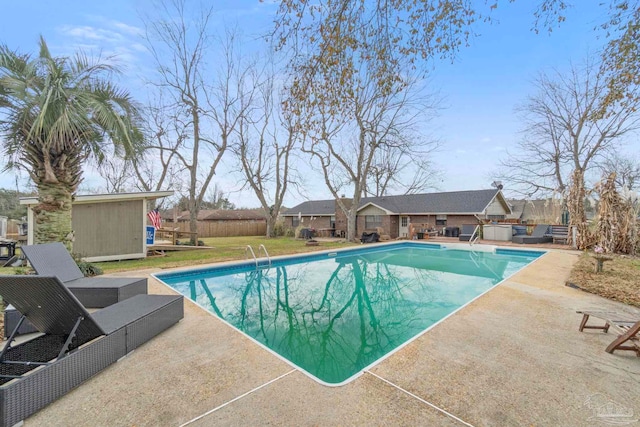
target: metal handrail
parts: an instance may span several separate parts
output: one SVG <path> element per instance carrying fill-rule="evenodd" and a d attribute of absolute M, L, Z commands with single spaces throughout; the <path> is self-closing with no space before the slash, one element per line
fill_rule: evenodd
<path fill-rule="evenodd" d="M 266 258 L 267 258 L 268 262 L 268 266 L 271 267 L 271 259 L 264 244 L 260 244 L 258 250 L 258 255 L 260 255 L 261 251 L 263 251 Z"/>
<path fill-rule="evenodd" d="M 473 246 L 477 241 L 480 237 L 479 230 L 480 224 L 478 224 L 474 230 L 471 237 L 472 237 L 469 242 L 470 246 Z M 476 235 L 476 236 L 474 239 L 473 236 Z"/>
<path fill-rule="evenodd" d="M 258 268 L 258 261 L 254 251 L 251 245 L 247 245 L 245 249 L 245 258 L 248 259 L 249 259 L 248 253 L 252 253 L 250 254 L 252 255 L 256 265 L 256 268 Z"/>

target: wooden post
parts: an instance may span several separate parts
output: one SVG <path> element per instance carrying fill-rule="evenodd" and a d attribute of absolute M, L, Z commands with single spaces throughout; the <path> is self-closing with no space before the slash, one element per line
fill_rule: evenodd
<path fill-rule="evenodd" d="M 599 273 L 603 271 L 603 266 L 604 262 L 612 260 L 613 258 L 609 256 L 603 255 L 595 255 L 594 257 L 596 261 L 596 273 Z"/>

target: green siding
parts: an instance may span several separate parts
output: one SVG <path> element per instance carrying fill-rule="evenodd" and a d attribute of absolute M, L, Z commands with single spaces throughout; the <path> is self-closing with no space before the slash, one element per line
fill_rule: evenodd
<path fill-rule="evenodd" d="M 76 237 L 73 246 L 73 252 L 85 257 L 93 257 L 142 253 L 144 249 L 143 212 L 143 200 L 134 200 L 132 201 L 91 203 L 85 204 L 74 204 L 72 214 L 72 225 Z"/>

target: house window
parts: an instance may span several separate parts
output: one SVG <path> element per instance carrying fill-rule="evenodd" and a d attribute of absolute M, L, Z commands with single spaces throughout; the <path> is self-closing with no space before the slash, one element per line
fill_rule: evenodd
<path fill-rule="evenodd" d="M 300 223 L 300 219 L 297 217 L 292 217 L 292 226 L 293 228 L 297 228 L 298 227 Z"/>
<path fill-rule="evenodd" d="M 329 228 L 335 228 L 335 216 L 331 216 L 330 219 L 330 224 Z"/>
<path fill-rule="evenodd" d="M 365 215 L 365 229 L 373 229 L 378 227 L 382 227 L 382 216 L 380 215 Z"/>
<path fill-rule="evenodd" d="M 401 227 L 407 227 L 408 225 L 408 217 L 404 216 L 406 217 L 401 217 Z"/>
<path fill-rule="evenodd" d="M 487 218 L 490 220 L 495 221 L 499 220 L 503 220 L 507 217 L 504 215 L 487 215 Z"/>
<path fill-rule="evenodd" d="M 447 220 L 447 216 L 445 215 L 437 215 L 436 218 L 436 225 L 439 226 L 446 226 Z"/>

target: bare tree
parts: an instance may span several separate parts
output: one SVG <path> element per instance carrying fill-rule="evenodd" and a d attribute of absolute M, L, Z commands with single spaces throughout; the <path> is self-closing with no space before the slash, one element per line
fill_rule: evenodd
<path fill-rule="evenodd" d="M 188 137 L 188 124 L 189 118 L 185 109 L 166 105 L 160 92 L 157 98 L 149 104 L 144 111 L 145 121 L 144 131 L 147 144 L 145 151 L 134 161 L 128 162 L 127 167 L 135 177 L 135 186 L 143 191 L 159 191 L 163 189 L 177 189 L 181 188 L 180 172 L 185 169 L 178 161 L 180 151 L 182 150 Z"/>
<path fill-rule="evenodd" d="M 235 209 L 235 205 L 229 201 L 228 197 L 225 193 L 223 189 L 219 187 L 217 183 L 214 183 L 213 186 L 210 186 L 205 199 L 202 203 L 202 209 L 214 209 L 231 210 Z"/>
<path fill-rule="evenodd" d="M 417 137 L 415 130 L 417 123 L 423 123 L 434 107 L 420 89 L 421 80 L 408 78 L 409 74 L 405 70 L 404 81 L 391 80 L 381 89 L 374 65 L 368 63 L 360 67 L 360 71 L 346 79 L 334 70 L 327 70 L 309 91 L 314 94 L 314 98 L 297 104 L 302 106 L 303 127 L 306 137 L 302 150 L 310 156 L 323 172 L 325 184 L 336 200 L 337 205 L 347 216 L 347 238 L 354 239 L 356 229 L 356 215 L 359 203 L 371 179 L 376 160 L 386 153 L 425 155 L 435 144 Z M 336 92 L 332 81 L 337 75 L 344 83 Z M 350 191 L 352 196 L 349 200 L 339 197 L 344 191 Z"/>
<path fill-rule="evenodd" d="M 280 90 L 276 85 L 275 73 L 273 68 L 261 75 L 254 74 L 254 86 L 259 89 L 251 113 L 242 116 L 237 128 L 235 141 L 232 148 L 245 179 L 245 185 L 251 188 L 258 199 L 264 212 L 267 222 L 266 237 L 274 237 L 274 227 L 278 218 L 289 185 L 295 182 L 293 178 L 295 170 L 292 165 L 294 150 L 300 142 L 300 132 L 296 122 L 297 118 L 293 114 L 281 111 Z"/>
<path fill-rule="evenodd" d="M 633 157 L 626 155 L 622 155 L 618 152 L 614 152 L 599 163 L 599 168 L 601 169 L 603 176 L 612 176 L 616 186 L 619 189 L 635 190 L 640 183 L 640 161 L 637 157 Z"/>
<path fill-rule="evenodd" d="M 209 69 L 204 58 L 212 54 L 209 27 L 213 12 L 213 7 L 201 9 L 196 17 L 187 16 L 186 0 L 162 0 L 155 5 L 160 17 L 154 20 L 148 19 L 146 23 L 146 37 L 152 54 L 156 62 L 160 79 L 159 85 L 169 101 L 168 107 L 185 112 L 184 128 L 186 133 L 184 142 L 179 149 L 172 151 L 188 174 L 186 186 L 189 201 L 190 231 L 195 233 L 197 229 L 197 215 L 208 188 L 227 148 L 230 136 L 246 106 L 240 102 L 245 98 L 241 94 L 244 89 L 243 70 L 233 49 L 234 45 L 231 34 L 227 34 L 227 39 L 222 41 L 222 53 L 215 52 L 220 65 L 216 70 Z M 194 236 L 191 244 L 195 244 Z"/>
<path fill-rule="evenodd" d="M 600 64 L 588 62 L 581 69 L 574 65 L 566 75 L 554 70 L 553 74 L 541 73 L 535 83 L 537 91 L 518 109 L 524 122 L 523 137 L 514 150 L 509 150 L 505 159 L 500 162 L 501 169 L 500 178 L 510 183 L 512 187 L 529 196 L 539 192 L 556 192 L 566 196 L 570 177 L 576 169 L 585 175 L 603 158 L 621 145 L 624 136 L 638 128 L 638 118 L 633 109 L 620 109 L 601 119 L 597 114 L 602 98 L 606 93 L 606 81 Z"/>
<path fill-rule="evenodd" d="M 429 153 L 423 153 L 415 151 L 395 150 L 381 150 L 376 155 L 369 172 L 369 177 L 364 192 L 365 196 L 381 196 L 391 194 L 414 194 L 436 188 L 436 183 L 441 174 L 429 159 Z M 430 149 L 436 148 L 429 146 Z"/>
<path fill-rule="evenodd" d="M 106 193 L 119 193 L 128 191 L 131 187 L 130 187 L 132 176 L 131 169 L 124 167 L 126 161 L 120 158 L 108 156 L 98 167 L 98 170 L 106 185 Z"/>
<path fill-rule="evenodd" d="M 623 137 L 638 128 L 637 103 L 629 109 L 612 110 L 605 116 L 598 114 L 602 99 L 606 94 L 606 81 L 603 69 L 600 65 L 589 62 L 581 69 L 573 66 L 567 75 L 555 72 L 552 76 L 542 73 L 536 82 L 538 90 L 521 109 L 526 124 L 523 139 L 501 164 L 503 171 L 502 179 L 507 180 L 529 195 L 541 190 L 552 190 L 562 194 L 566 200 L 570 216 L 570 224 L 577 227 L 579 232 L 577 244 L 580 249 L 589 244 L 584 207 L 584 199 L 587 193 L 584 176 L 596 167 L 597 161 L 621 146 Z"/>

